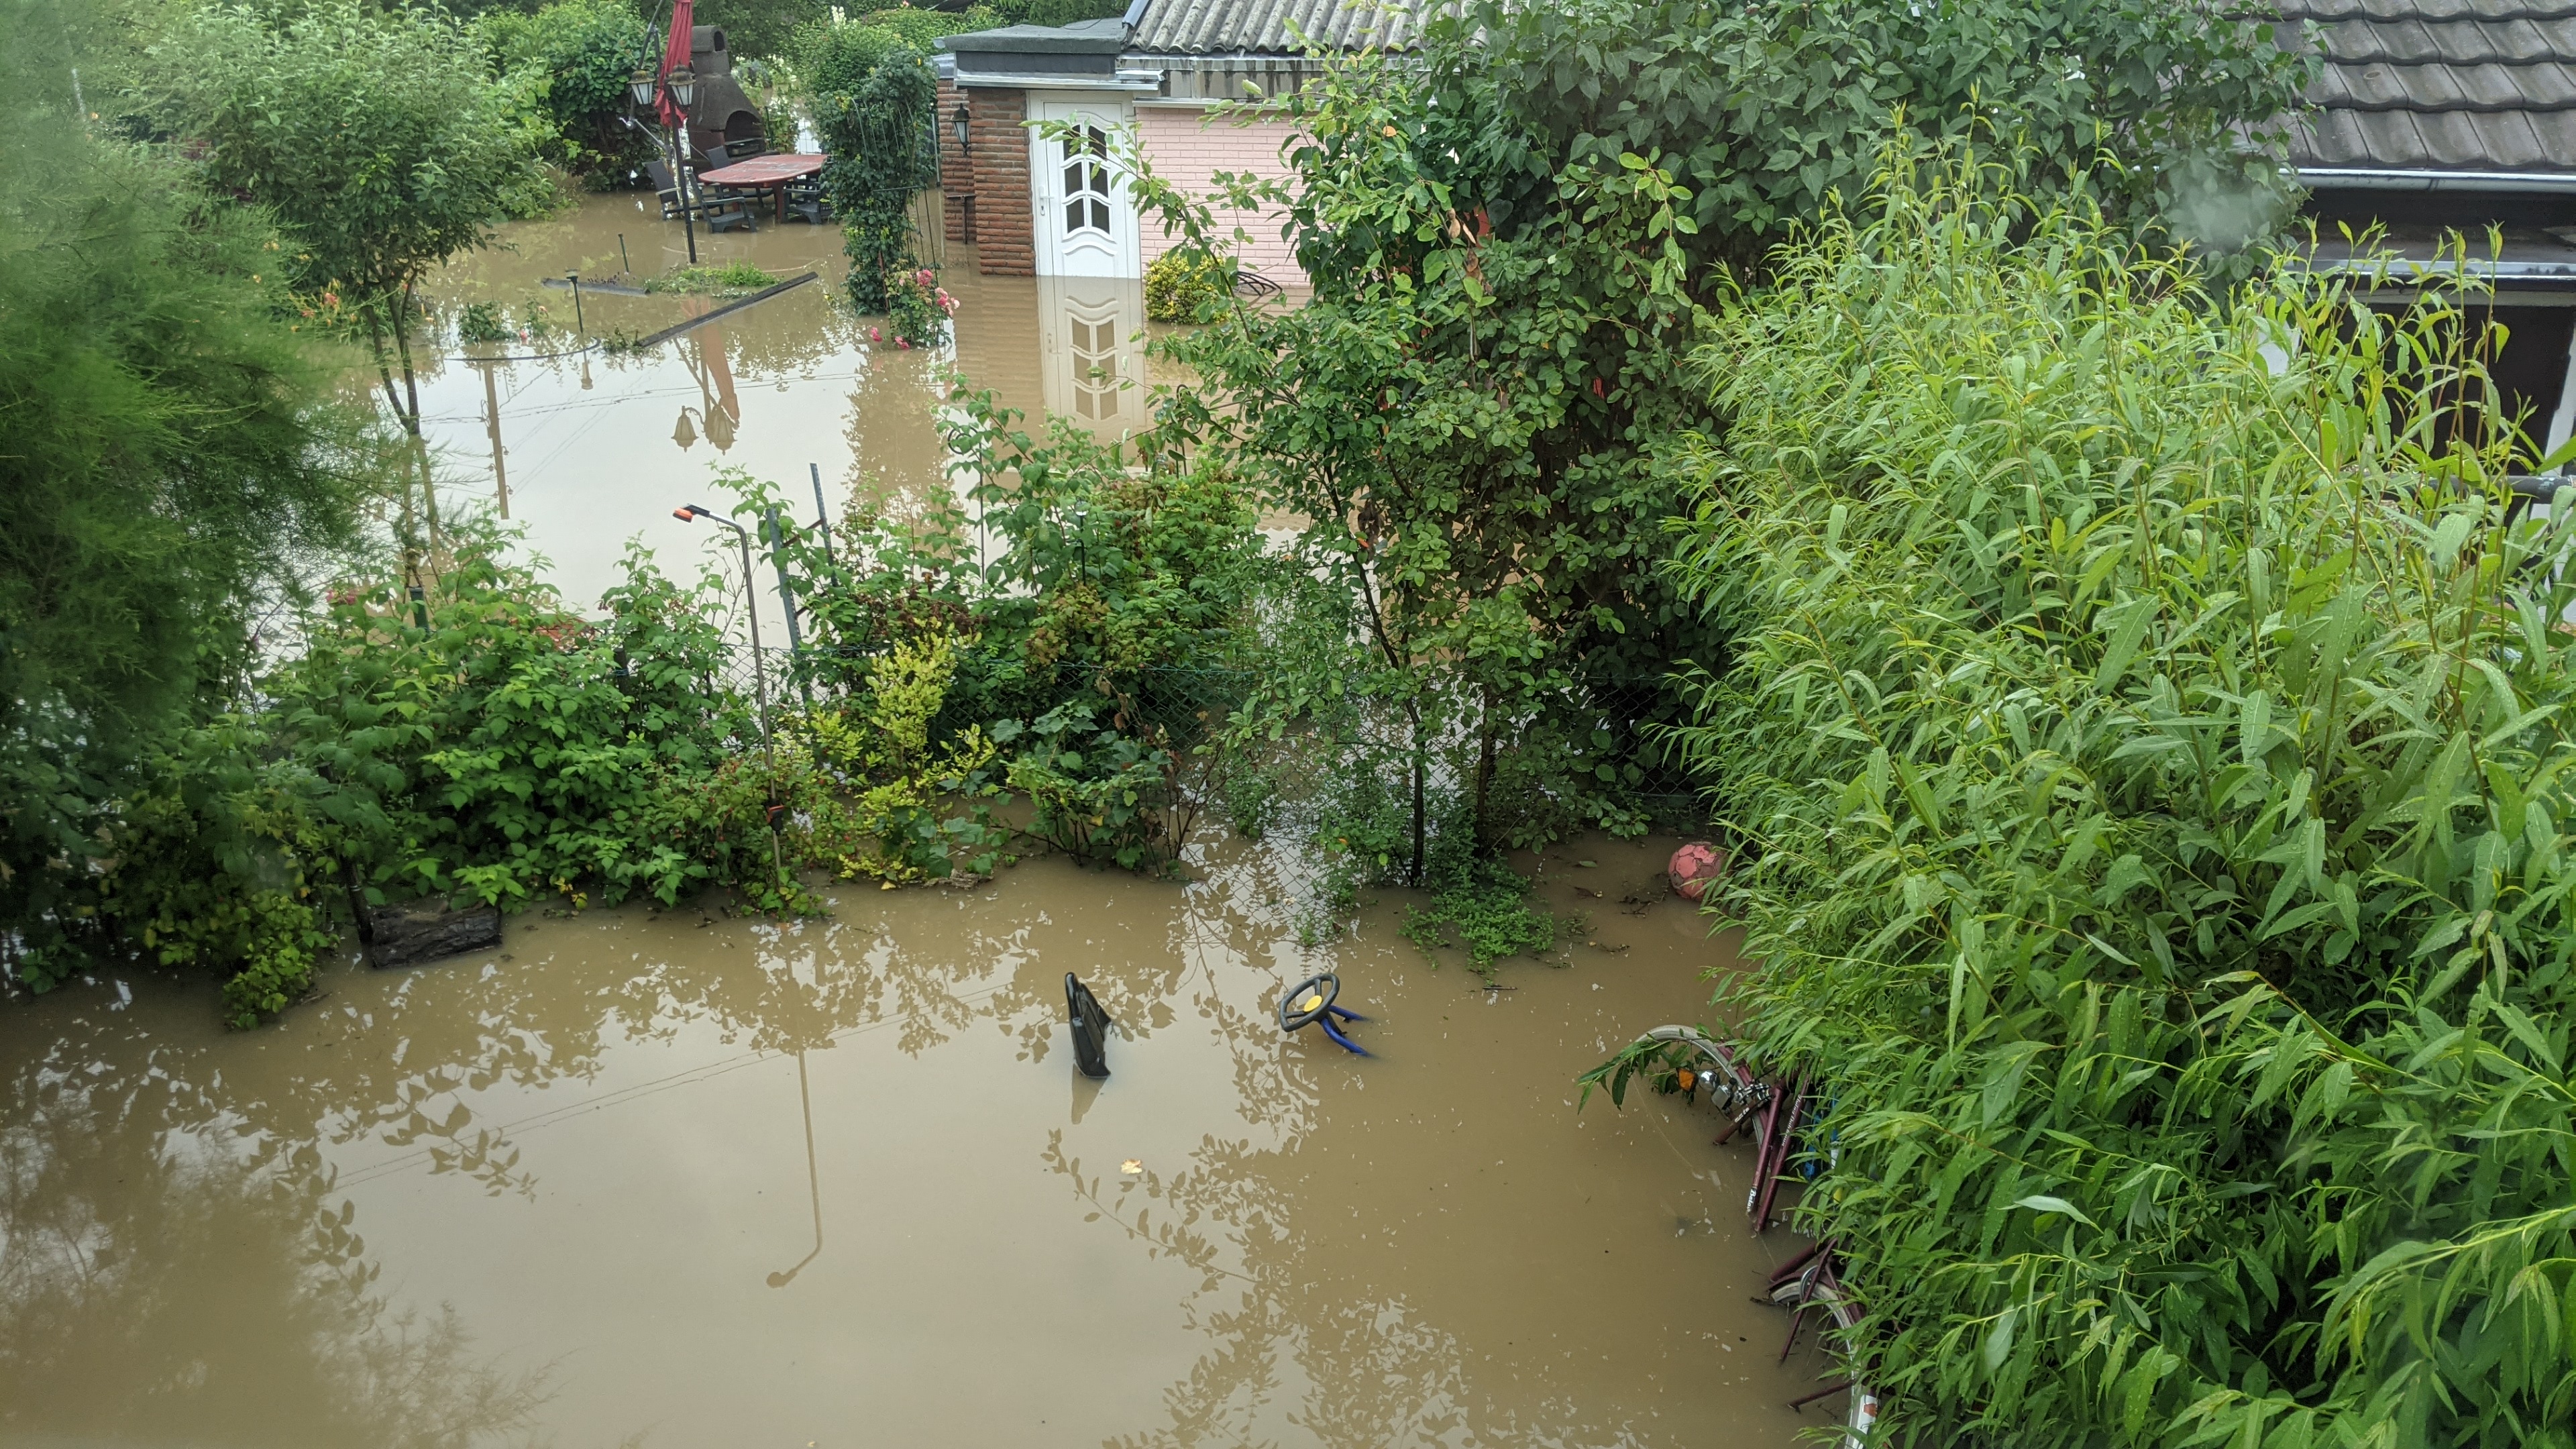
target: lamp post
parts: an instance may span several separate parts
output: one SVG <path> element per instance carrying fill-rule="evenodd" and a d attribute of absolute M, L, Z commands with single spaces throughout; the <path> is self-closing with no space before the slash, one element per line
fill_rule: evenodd
<path fill-rule="evenodd" d="M 728 451 L 737 434 L 737 423 L 721 404 L 711 402 L 702 408 L 681 405 L 672 440 L 684 450 L 692 446 L 702 431 L 704 436 L 722 451 Z M 692 414 L 696 414 L 696 424 L 692 423 Z"/>
<path fill-rule="evenodd" d="M 795 1053 L 799 1069 L 800 1102 L 803 1112 L 805 1141 L 809 1164 L 809 1192 L 814 1224 L 814 1245 L 812 1250 L 794 1266 L 782 1271 L 773 1271 L 765 1278 L 769 1287 L 778 1288 L 786 1287 L 821 1251 L 823 1239 L 819 1202 L 819 1175 L 815 1154 L 805 1050 L 801 1049 Z"/>
<path fill-rule="evenodd" d="M 784 807 L 776 797 L 777 780 L 770 717 L 765 685 L 765 671 L 757 622 L 756 576 L 753 572 L 749 534 L 740 524 L 700 505 L 685 505 L 673 510 L 673 515 L 685 523 L 705 518 L 730 529 L 736 534 L 745 571 L 747 616 L 754 659 L 755 690 L 761 728 L 764 769 L 769 778 L 765 816 L 772 839 L 774 879 L 784 882 L 779 823 Z"/>
<path fill-rule="evenodd" d="M 630 97 L 638 111 L 654 111 L 657 92 L 666 87 L 681 117 L 686 118 L 694 98 L 694 70 L 685 64 L 674 68 L 666 77 L 659 76 L 649 65 L 639 65 L 630 77 Z M 686 152 L 681 143 L 677 125 L 662 126 L 683 219 L 689 265 L 699 264 L 694 235 L 695 202 Z"/>
<path fill-rule="evenodd" d="M 755 689 L 763 738 L 764 755 L 768 755 L 771 730 L 765 686 L 765 674 L 757 622 L 757 608 L 750 535 L 740 524 L 700 505 L 686 505 L 672 511 L 674 516 L 685 523 L 704 518 L 730 529 L 736 534 L 745 572 L 747 616 L 755 667 Z"/>

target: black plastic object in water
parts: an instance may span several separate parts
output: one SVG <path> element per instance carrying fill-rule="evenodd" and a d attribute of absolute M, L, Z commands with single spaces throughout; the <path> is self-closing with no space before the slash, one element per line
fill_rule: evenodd
<path fill-rule="evenodd" d="M 1085 1076 L 1104 1080 L 1111 1074 L 1105 1056 L 1105 1043 L 1112 1020 L 1090 991 L 1070 972 L 1065 978 L 1070 1030 L 1078 1068 Z"/>
<path fill-rule="evenodd" d="M 1348 1051 L 1365 1057 L 1371 1055 L 1342 1033 L 1335 1021 L 1360 1021 L 1368 1018 L 1335 1005 L 1339 987 L 1337 976 L 1326 973 L 1308 979 L 1290 988 L 1279 1001 L 1277 1012 L 1282 1031 L 1292 1033 L 1310 1024 L 1319 1024 L 1330 1039 Z"/>

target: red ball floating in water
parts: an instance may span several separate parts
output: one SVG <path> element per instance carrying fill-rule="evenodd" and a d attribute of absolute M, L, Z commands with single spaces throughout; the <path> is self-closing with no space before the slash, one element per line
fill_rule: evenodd
<path fill-rule="evenodd" d="M 1729 865 L 1727 854 L 1708 841 L 1693 841 L 1682 846 L 1674 852 L 1668 865 L 1670 883 L 1678 895 L 1694 901 L 1702 900 L 1708 887 L 1723 881 Z"/>

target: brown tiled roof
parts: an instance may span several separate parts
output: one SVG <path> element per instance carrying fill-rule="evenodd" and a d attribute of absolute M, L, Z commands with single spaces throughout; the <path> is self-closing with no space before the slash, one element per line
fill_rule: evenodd
<path fill-rule="evenodd" d="M 2284 20 L 2311 22 L 2305 42 L 2284 33 L 2285 42 L 2322 55 L 2322 75 L 2308 97 L 2315 107 L 2289 133 L 2291 160 L 2304 174 L 2344 168 L 2538 173 L 2576 171 L 2576 0 L 2281 0 Z"/>

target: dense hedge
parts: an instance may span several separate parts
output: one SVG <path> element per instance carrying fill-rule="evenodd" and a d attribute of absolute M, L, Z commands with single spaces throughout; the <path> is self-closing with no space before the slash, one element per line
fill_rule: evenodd
<path fill-rule="evenodd" d="M 515 78 L 543 116 L 548 137 L 542 149 L 546 160 L 603 186 L 615 184 L 657 152 L 649 133 L 623 124 L 632 109 L 627 87 L 632 69 L 650 54 L 645 20 L 627 0 L 560 0 L 532 13 L 498 9 L 480 16 L 477 32 L 498 74 Z"/>
<path fill-rule="evenodd" d="M 2514 515 L 2491 452 L 2435 456 L 2418 394 L 2460 349 L 2456 314 L 2382 320 L 2294 269 L 2220 307 L 2179 267 L 2125 253 L 2085 214 L 2018 215 L 1901 180 L 1867 226 L 1834 220 L 1778 257 L 1778 287 L 1733 300 L 1703 361 L 1732 423 L 1708 470 L 1683 569 L 1734 643 L 1686 738 L 1748 860 L 1728 894 L 1764 970 L 1727 988 L 1757 1058 L 1822 1073 L 1830 1108 L 1809 1138 L 1832 1165 L 1803 1206 L 1803 1227 L 1838 1240 L 1870 1316 L 1854 1339 L 1887 1399 L 1893 1443 L 2569 1444 L 2576 1130 L 2565 1011 L 2576 991 L 2576 816 L 2568 526 Z"/>

